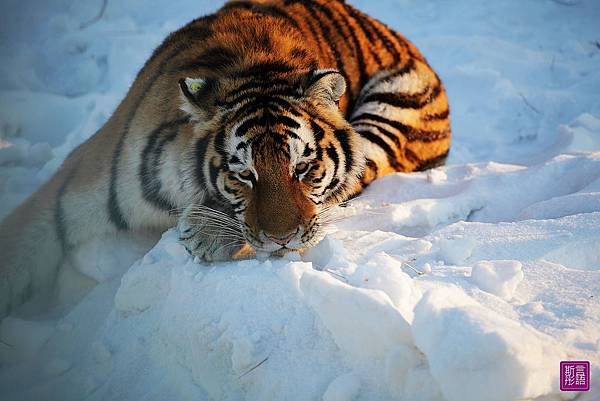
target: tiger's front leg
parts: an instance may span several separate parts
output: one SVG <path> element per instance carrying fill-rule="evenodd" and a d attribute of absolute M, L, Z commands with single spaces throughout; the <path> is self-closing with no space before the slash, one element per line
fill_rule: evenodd
<path fill-rule="evenodd" d="M 180 241 L 192 256 L 196 256 L 205 261 L 221 261 L 245 259 L 255 256 L 255 251 L 246 241 L 241 231 L 236 230 L 233 219 L 227 221 L 227 216 L 221 212 L 200 206 L 192 205 L 185 209 L 178 221 L 177 227 Z"/>

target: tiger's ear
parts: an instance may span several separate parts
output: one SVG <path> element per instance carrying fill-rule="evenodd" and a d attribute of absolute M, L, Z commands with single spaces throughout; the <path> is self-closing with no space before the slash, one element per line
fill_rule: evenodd
<path fill-rule="evenodd" d="M 336 69 L 322 69 L 318 70 L 315 70 L 310 73 L 308 85 L 304 93 L 305 96 L 320 102 L 329 103 L 337 103 L 344 94 L 346 87 L 346 83 L 344 78 Z"/>

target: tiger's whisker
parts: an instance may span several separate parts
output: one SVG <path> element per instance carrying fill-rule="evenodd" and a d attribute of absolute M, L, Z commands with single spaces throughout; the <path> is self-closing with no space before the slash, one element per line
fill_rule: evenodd
<path fill-rule="evenodd" d="M 216 253 L 221 250 L 233 246 L 240 246 L 245 244 L 245 241 L 233 241 L 222 245 L 214 251 Z"/>

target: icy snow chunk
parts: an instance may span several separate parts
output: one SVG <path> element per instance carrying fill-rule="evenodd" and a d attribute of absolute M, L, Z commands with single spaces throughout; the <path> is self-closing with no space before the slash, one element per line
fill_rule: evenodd
<path fill-rule="evenodd" d="M 426 274 L 432 272 L 432 268 L 430 263 L 426 263 L 421 267 L 421 271 Z"/>
<path fill-rule="evenodd" d="M 306 298 L 307 302 L 316 312 L 331 334 L 335 342 L 342 350 L 358 360 L 371 360 L 375 358 L 381 359 L 392 349 L 400 344 L 412 344 L 410 329 L 408 323 L 394 306 L 388 296 L 381 291 L 358 288 L 345 284 L 325 273 L 313 271 L 306 271 L 300 279 L 300 288 Z"/>
<path fill-rule="evenodd" d="M 465 260 L 469 258 L 478 242 L 471 238 L 458 235 L 456 235 L 449 238 L 443 238 L 438 242 L 440 258 L 444 260 L 447 264 L 458 265 L 462 264 Z"/>
<path fill-rule="evenodd" d="M 416 307 L 412 330 L 416 345 L 427 357 L 432 375 L 438 383 L 445 398 L 449 401 L 504 401 L 532 398 L 558 392 L 559 377 L 556 365 L 558 361 L 565 358 L 565 354 L 553 339 L 517 321 L 512 320 L 482 306 L 456 287 L 447 287 L 432 290 L 426 294 Z"/>
<path fill-rule="evenodd" d="M 337 377 L 331 382 L 328 387 L 323 396 L 323 401 L 351 401 L 355 399 L 361 387 L 360 377 L 357 375 L 352 373 L 348 373 Z"/>
<path fill-rule="evenodd" d="M 521 263 L 513 260 L 494 260 L 492 261 L 480 261 L 472 269 L 471 277 L 480 289 L 498 296 L 506 300 L 511 300 L 517 287 L 522 280 L 524 276 Z"/>
<path fill-rule="evenodd" d="M 313 268 L 310 263 L 302 262 L 291 262 L 286 265 L 285 268 L 279 269 L 277 270 L 277 274 L 280 279 L 288 286 L 295 291 L 295 295 L 301 295 L 300 286 L 300 279 L 306 270 L 312 270 Z"/>
<path fill-rule="evenodd" d="M 378 290 L 385 292 L 402 315 L 408 322 L 412 321 L 414 307 L 421 297 L 421 291 L 414 284 L 413 280 L 404 271 L 403 261 L 396 257 L 391 256 L 383 252 L 379 252 L 370 258 L 367 263 L 358 267 L 355 272 L 350 278 L 350 284 L 359 287 L 368 288 Z"/>
<path fill-rule="evenodd" d="M 447 181 L 448 177 L 446 173 L 443 168 L 435 168 L 437 169 L 432 169 L 427 171 L 427 181 L 433 184 L 441 184 Z"/>
<path fill-rule="evenodd" d="M 302 260 L 313 263 L 317 268 L 322 269 L 331 263 L 340 263 L 340 257 L 345 254 L 342 241 L 334 239 L 329 236 L 325 236 L 317 245 L 306 250 L 302 255 Z"/>

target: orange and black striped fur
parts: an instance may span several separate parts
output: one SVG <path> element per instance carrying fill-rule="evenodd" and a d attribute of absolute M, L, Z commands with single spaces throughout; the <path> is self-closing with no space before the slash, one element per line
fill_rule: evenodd
<path fill-rule="evenodd" d="M 169 36 L 145 64 L 122 103 L 103 127 L 70 155 L 54 177 L 3 221 L 0 232 L 0 316 L 29 296 L 49 288 L 58 266 L 76 246 L 99 236 L 160 232 L 178 223 L 183 243 L 194 254 L 208 260 L 228 259 L 254 250 L 275 253 L 312 246 L 323 237 L 323 225 L 330 208 L 356 194 L 372 180 L 387 173 L 421 170 L 443 164 L 449 150 L 450 134 L 448 103 L 442 83 L 417 49 L 400 34 L 341 1 L 309 0 L 233 1 L 214 14 L 196 20 Z"/>

